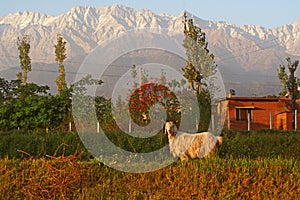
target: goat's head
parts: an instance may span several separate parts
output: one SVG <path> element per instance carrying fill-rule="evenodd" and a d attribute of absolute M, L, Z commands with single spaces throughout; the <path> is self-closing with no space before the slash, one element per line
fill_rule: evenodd
<path fill-rule="evenodd" d="M 164 134 L 168 135 L 169 136 L 175 136 L 177 133 L 177 128 L 174 122 L 170 121 L 172 122 L 167 122 L 165 123 Z"/>

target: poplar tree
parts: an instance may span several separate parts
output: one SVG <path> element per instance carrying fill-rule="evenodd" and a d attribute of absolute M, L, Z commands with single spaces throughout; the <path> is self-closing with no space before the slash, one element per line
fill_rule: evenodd
<path fill-rule="evenodd" d="M 30 40 L 29 35 L 26 35 L 21 38 L 18 37 L 17 45 L 18 45 L 19 54 L 20 66 L 22 70 L 22 72 L 18 73 L 17 76 L 18 79 L 21 80 L 21 84 L 24 85 L 27 83 L 28 73 L 32 70 L 31 65 L 31 58 L 29 57 L 30 47 Z"/>
<path fill-rule="evenodd" d="M 183 45 L 186 50 L 186 54 L 187 58 L 186 61 L 186 65 L 182 69 L 184 73 L 183 75 L 187 80 L 190 88 L 192 92 L 196 94 L 199 108 L 199 113 L 201 118 L 198 123 L 198 131 L 200 132 L 207 131 L 209 127 L 210 123 L 211 115 L 211 96 L 210 92 L 207 88 L 203 88 L 207 85 L 208 78 L 216 73 L 217 66 L 214 61 L 214 54 L 210 53 L 208 47 L 208 43 L 206 40 L 206 35 L 199 26 L 195 25 L 193 19 L 187 19 L 186 13 L 184 13 L 184 18 L 183 22 L 184 30 L 184 36 Z"/>
<path fill-rule="evenodd" d="M 63 38 L 61 34 L 57 34 L 57 44 L 53 47 L 55 48 L 55 52 L 56 58 L 54 59 L 58 62 L 59 66 L 59 76 L 57 77 L 55 83 L 56 81 L 58 93 L 62 93 L 60 92 L 67 87 L 66 81 L 65 78 L 65 69 L 63 63 L 67 56 L 66 55 L 66 46 L 65 48 L 66 42 Z"/>
<path fill-rule="evenodd" d="M 217 66 L 214 61 L 214 54 L 210 53 L 208 47 L 208 43 L 206 40 L 206 36 L 204 32 L 202 32 L 201 28 L 195 25 L 193 19 L 187 19 L 186 13 L 184 13 L 184 22 L 183 20 L 184 28 L 184 37 L 183 46 L 185 47 L 186 51 L 187 58 L 186 62 L 186 66 L 181 69 L 184 71 L 184 77 L 187 78 L 190 88 L 193 92 L 195 90 L 197 95 L 201 94 L 202 85 L 205 85 L 205 79 L 216 73 Z"/>

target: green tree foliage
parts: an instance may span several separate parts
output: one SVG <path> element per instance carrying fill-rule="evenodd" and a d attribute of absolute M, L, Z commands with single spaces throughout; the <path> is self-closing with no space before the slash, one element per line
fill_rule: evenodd
<path fill-rule="evenodd" d="M 100 99 L 102 100 L 102 98 L 89 95 L 87 91 L 88 91 L 87 87 L 95 85 L 101 85 L 103 82 L 100 80 L 93 79 L 91 75 L 87 75 L 78 81 L 76 83 L 72 84 L 70 88 L 72 93 L 73 107 L 72 113 L 74 114 L 75 118 L 76 121 L 82 125 L 84 125 L 85 126 L 80 128 L 85 128 L 88 130 L 96 125 L 91 123 L 93 123 L 93 121 L 94 115 L 93 110 L 97 110 L 97 103 L 99 103 L 101 108 L 102 102 L 103 101 L 96 102 Z"/>
<path fill-rule="evenodd" d="M 54 59 L 58 62 L 59 66 L 59 75 L 56 79 L 57 89 L 60 94 L 64 88 L 65 89 L 67 86 L 65 78 L 65 69 L 63 63 L 67 56 L 66 55 L 66 41 L 64 41 L 62 36 L 63 35 L 59 34 L 57 36 L 57 44 L 53 47 L 55 47 L 55 53 L 56 59 Z"/>
<path fill-rule="evenodd" d="M 66 91 L 59 95 L 54 96 L 49 93 L 49 86 L 40 86 L 34 83 L 28 83 L 24 85 L 20 84 L 22 80 L 16 80 L 8 81 L 0 77 L 0 100 L 0 130 L 7 130 L 19 128 L 23 129 L 27 129 L 52 128 L 56 128 L 63 124 L 65 120 L 69 119 L 71 109 L 71 104 L 70 93 Z"/>
<path fill-rule="evenodd" d="M 22 70 L 22 72 L 18 73 L 17 76 L 18 79 L 21 80 L 23 85 L 27 83 L 28 74 L 31 70 L 31 58 L 29 57 L 30 49 L 30 40 L 29 35 L 25 35 L 23 38 L 19 38 L 18 36 L 17 46 L 18 45 L 19 54 L 20 66 Z"/>
<path fill-rule="evenodd" d="M 285 71 L 285 67 L 284 65 L 280 65 L 278 73 L 278 77 L 283 86 L 283 88 L 281 92 L 279 93 L 280 97 L 282 97 L 286 95 L 287 93 L 287 88 L 288 76 L 286 72 Z"/>
<path fill-rule="evenodd" d="M 112 123 L 113 119 L 110 108 L 111 108 L 111 101 L 99 96 L 95 97 L 89 96 L 87 93 L 87 86 L 94 85 L 100 85 L 102 81 L 92 79 L 91 76 L 86 76 L 79 81 L 71 85 L 70 88 L 63 89 L 60 93 L 61 94 L 53 95 L 49 92 L 49 86 L 40 86 L 34 83 L 28 83 L 24 85 L 20 84 L 22 80 L 14 80 L 10 81 L 0 78 L 0 130 L 5 131 L 14 129 L 29 130 L 44 129 L 46 128 L 58 130 L 66 130 L 68 123 L 73 121 L 72 114 L 72 97 L 79 107 L 76 111 L 76 116 L 90 123 L 89 119 L 91 111 L 86 109 L 95 108 L 100 121 L 104 123 Z"/>
<path fill-rule="evenodd" d="M 290 58 L 286 58 L 287 62 L 287 68 L 289 72 L 289 75 L 286 74 L 284 65 L 281 65 L 278 73 L 278 77 L 279 79 L 283 85 L 283 91 L 279 94 L 283 97 L 286 93 L 287 90 L 291 96 L 292 102 L 292 116 L 293 114 L 292 120 L 292 124 L 293 130 L 295 127 L 295 114 L 294 110 L 297 109 L 297 105 L 296 101 L 300 96 L 299 92 L 297 89 L 299 85 L 299 81 L 295 76 L 295 71 L 297 70 L 299 63 L 299 61 L 297 60 L 293 62 L 292 62 Z"/>
<path fill-rule="evenodd" d="M 0 78 L 0 129 L 3 129 L 7 127 L 10 127 L 11 122 L 9 118 L 14 112 L 14 106 L 16 95 L 17 97 L 16 88 L 20 85 L 21 81 L 21 80 L 12 81 L 8 81 L 3 78 Z"/>
<path fill-rule="evenodd" d="M 36 126 L 37 120 L 36 120 L 40 107 L 40 103 L 44 100 L 42 96 L 36 95 L 40 92 L 43 93 L 46 88 L 37 86 L 37 85 L 32 83 L 23 85 L 11 84 L 6 84 L 10 82 L 3 79 L 1 79 L 1 83 L 6 85 L 5 90 L 1 91 L 1 96 L 4 100 L 0 106 L 0 114 L 1 118 L 0 125 L 1 129 L 8 129 L 13 128 L 24 127 L 28 128 Z M 11 81 L 11 83 L 16 83 L 21 81 Z"/>
<path fill-rule="evenodd" d="M 296 82 L 298 82 L 295 76 L 295 72 L 297 69 L 299 62 L 298 60 L 292 62 L 290 58 L 287 58 L 287 62 L 288 62 L 287 66 L 290 73 L 289 78 L 288 85 L 287 83 L 288 90 L 291 94 L 292 102 L 292 127 L 294 130 L 295 126 L 295 114 L 294 110 L 296 110 L 298 106 L 297 105 L 296 101 L 299 97 L 299 93 L 297 89 L 298 85 L 300 85 Z"/>
<path fill-rule="evenodd" d="M 120 131 L 120 130 L 114 118 L 114 116 L 112 112 L 112 108 L 113 106 L 111 100 L 112 99 L 105 99 L 104 97 L 98 96 L 96 97 L 95 98 L 95 106 L 97 117 L 98 120 L 103 131 Z M 125 120 L 127 119 L 123 118 L 124 121 L 127 121 Z"/>
<path fill-rule="evenodd" d="M 290 74 L 289 75 L 288 81 L 287 84 L 288 91 L 291 93 L 293 100 L 293 97 L 298 98 L 299 95 L 297 91 L 298 82 L 296 77 L 295 76 L 295 72 L 297 69 L 299 62 L 298 60 L 292 62 L 290 58 L 288 58 L 286 59 L 288 63 L 287 66 L 288 69 Z"/>
<path fill-rule="evenodd" d="M 4 103 L 2 104 L 6 104 L 8 103 L 17 95 L 16 90 L 16 89 L 20 84 L 21 81 L 19 80 L 14 80 L 8 81 L 3 78 L 0 78 L 0 102 Z"/>

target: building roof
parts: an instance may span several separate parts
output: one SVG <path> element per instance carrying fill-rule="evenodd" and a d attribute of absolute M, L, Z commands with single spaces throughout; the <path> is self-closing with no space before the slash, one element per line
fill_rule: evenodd
<path fill-rule="evenodd" d="M 230 97 L 232 98 L 227 98 L 227 100 L 231 100 L 244 101 L 280 101 L 278 100 L 282 98 L 275 98 L 259 97 Z"/>
<path fill-rule="evenodd" d="M 290 98 L 279 98 L 271 97 L 273 98 L 263 97 L 230 97 L 232 98 L 227 98 L 227 100 L 234 101 L 252 102 L 278 102 L 280 105 L 280 112 L 290 112 L 292 107 L 292 99 Z M 297 100 L 298 109 L 299 109 L 300 99 Z M 239 107 L 238 104 L 237 107 Z"/>

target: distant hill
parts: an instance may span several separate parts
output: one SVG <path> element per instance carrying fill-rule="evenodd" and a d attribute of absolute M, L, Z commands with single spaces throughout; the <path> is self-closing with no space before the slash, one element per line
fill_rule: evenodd
<path fill-rule="evenodd" d="M 20 12 L 0 17 L 0 68 L 2 76 L 13 77 L 18 69 L 18 54 L 16 42 L 18 37 L 28 33 L 31 38 L 31 56 L 33 63 L 33 71 L 28 78 L 42 84 L 54 84 L 53 77 L 57 76 L 54 58 L 54 47 L 57 33 L 61 33 L 67 42 L 68 56 L 66 63 L 67 71 L 76 71 L 87 54 L 99 44 L 112 36 L 117 36 L 127 30 L 139 28 L 164 28 L 174 31 L 182 31 L 182 15 L 176 16 L 165 14 L 156 14 L 147 9 L 138 10 L 120 5 L 95 8 L 91 7 L 75 7 L 66 13 L 58 16 L 54 16 L 31 12 Z M 295 22 L 289 25 L 270 29 L 259 26 L 250 25 L 240 26 L 224 22 L 205 21 L 197 17 L 193 16 L 196 23 L 206 32 L 210 50 L 215 54 L 217 63 L 222 74 L 227 90 L 235 88 L 238 96 L 264 96 L 278 93 L 281 87 L 277 77 L 277 69 L 280 64 L 286 64 L 285 58 L 300 59 L 300 22 Z M 71 83 L 74 76 L 72 72 L 68 78 Z"/>

